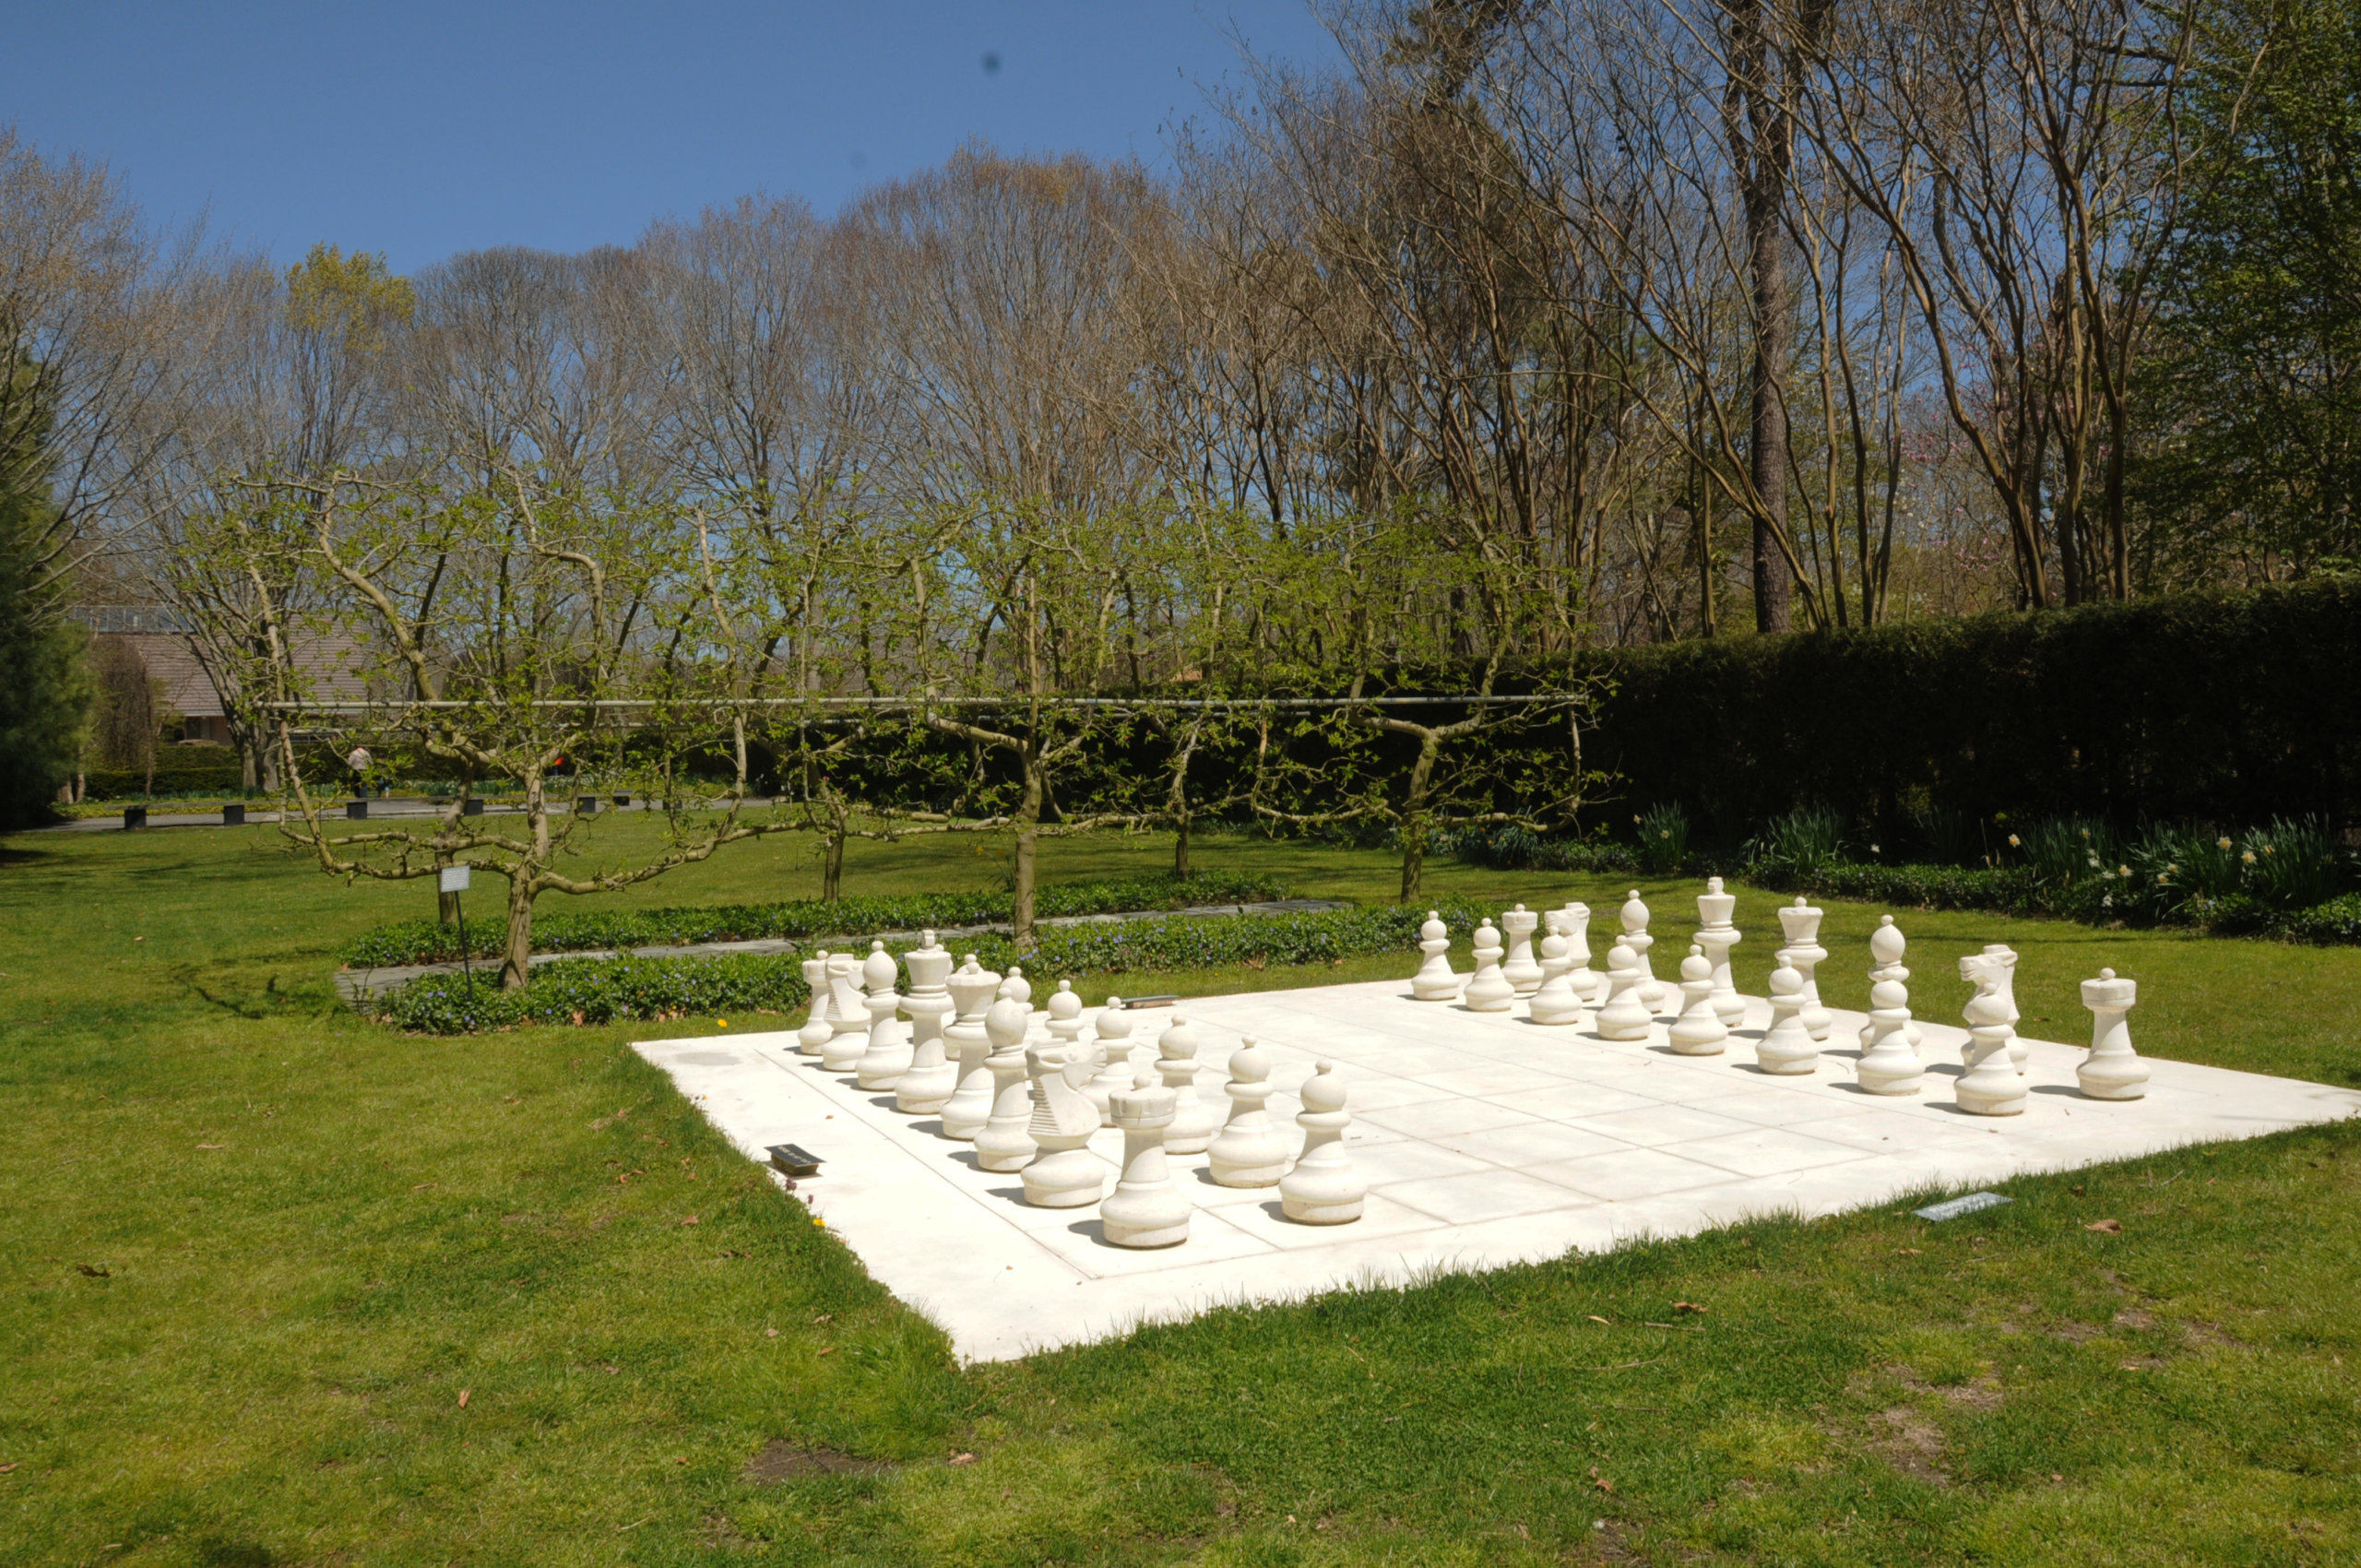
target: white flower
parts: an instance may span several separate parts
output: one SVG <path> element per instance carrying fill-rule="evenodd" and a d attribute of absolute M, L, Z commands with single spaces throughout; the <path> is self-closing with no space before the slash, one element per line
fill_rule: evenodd
<path fill-rule="evenodd" d="M 2225 836 L 2217 839 L 2217 848 L 2226 850 L 2232 848 L 2232 840 Z"/>
<path fill-rule="evenodd" d="M 2103 897 L 2102 903 L 2104 908 L 2112 908 L 2114 901 L 2112 894 L 2108 894 Z"/>
<path fill-rule="evenodd" d="M 2256 862 L 2257 857 L 2253 850 L 2248 850 L 2241 856 L 2244 862 L 2250 865 Z"/>
<path fill-rule="evenodd" d="M 1874 854 L 1880 852 L 1880 846 L 1875 843 L 1869 845 L 1869 851 Z"/>
<path fill-rule="evenodd" d="M 2021 847 L 2021 841 L 2019 836 L 2012 834 L 2009 836 L 2009 842 L 2011 847 Z"/>

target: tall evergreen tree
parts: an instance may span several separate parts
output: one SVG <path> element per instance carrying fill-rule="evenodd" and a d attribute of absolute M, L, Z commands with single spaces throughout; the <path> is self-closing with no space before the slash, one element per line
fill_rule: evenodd
<path fill-rule="evenodd" d="M 19 827 L 41 818 L 79 754 L 90 695 L 80 628 L 64 616 L 63 583 L 55 557 L 56 507 L 50 493 L 44 441 L 49 422 L 39 417 L 18 424 L 0 457 L 0 828 Z M 10 373 L 21 386 L 34 382 L 33 367 L 19 358 Z"/>

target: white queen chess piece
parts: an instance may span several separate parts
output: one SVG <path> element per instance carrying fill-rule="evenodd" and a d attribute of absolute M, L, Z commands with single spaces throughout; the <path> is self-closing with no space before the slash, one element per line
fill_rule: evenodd
<path fill-rule="evenodd" d="M 1106 1163 L 1086 1146 L 1099 1126 L 1098 1112 L 1072 1079 L 1082 1064 L 1070 1060 L 1067 1046 L 1050 1040 L 1029 1048 L 1026 1053 L 1031 1111 L 1026 1131 L 1038 1152 L 1022 1170 L 1021 1178 L 1026 1202 L 1039 1207 L 1076 1207 L 1100 1201 L 1109 1171 Z"/>
<path fill-rule="evenodd" d="M 1164 1137 L 1175 1113 L 1174 1091 L 1157 1083 L 1154 1072 L 1142 1065 L 1131 1086 L 1112 1091 L 1109 1103 L 1113 1124 L 1124 1134 L 1124 1155 L 1120 1180 L 1100 1206 L 1103 1236 L 1109 1244 L 1143 1250 L 1174 1245 L 1187 1240 L 1192 1205 L 1188 1195 L 1171 1177 Z"/>
<path fill-rule="evenodd" d="M 1273 1123 L 1265 1105 L 1275 1087 L 1268 1081 L 1272 1063 L 1252 1037 L 1245 1037 L 1240 1050 L 1231 1055 L 1227 1092 L 1232 1103 L 1228 1121 L 1207 1149 L 1209 1172 L 1216 1184 L 1235 1188 L 1266 1187 L 1276 1183 L 1288 1167 L 1290 1140 Z"/>
<path fill-rule="evenodd" d="M 1729 1031 L 1714 1010 L 1713 1001 L 1714 983 L 1712 964 L 1699 944 L 1692 944 L 1680 968 L 1680 989 L 1684 1001 L 1682 1010 L 1668 1027 L 1667 1037 L 1672 1051 L 1686 1055 L 1717 1054 L 1724 1051 Z"/>
<path fill-rule="evenodd" d="M 1303 1108 L 1297 1120 L 1307 1134 L 1301 1154 L 1279 1182 L 1283 1214 L 1288 1220 L 1309 1224 L 1336 1224 L 1358 1220 L 1362 1215 L 1368 1184 L 1354 1167 L 1343 1143 L 1351 1120 L 1347 1109 L 1347 1090 L 1328 1061 L 1319 1061 L 1314 1074 L 1299 1091 Z"/>
<path fill-rule="evenodd" d="M 1165 1135 L 1164 1147 L 1170 1154 L 1192 1154 L 1204 1152 L 1223 1120 L 1223 1109 L 1202 1100 L 1196 1083 L 1198 1040 L 1185 1017 L 1176 1013 L 1170 1025 L 1159 1035 L 1157 1070 L 1175 1097 L 1174 1118 Z"/>
<path fill-rule="evenodd" d="M 1501 929 L 1507 942 L 1507 952 L 1501 966 L 1501 975 L 1518 997 L 1530 996 L 1545 980 L 1533 950 L 1534 935 L 1540 919 L 1520 903 L 1501 917 Z"/>
<path fill-rule="evenodd" d="M 893 1088 L 912 1063 L 914 1051 L 910 1026 L 900 1017 L 901 998 L 896 988 L 900 968 L 894 957 L 885 951 L 882 940 L 872 943 L 872 951 L 861 967 L 870 992 L 864 1003 L 872 1016 L 867 1046 L 854 1066 L 858 1087 L 872 1090 Z"/>
<path fill-rule="evenodd" d="M 1911 1018 L 1905 984 L 1909 972 L 1901 963 L 1906 943 L 1888 915 L 1871 939 L 1871 953 L 1876 961 L 1864 1051 L 1857 1067 L 1858 1085 L 1869 1093 L 1897 1096 L 1919 1093 L 1925 1068 L 1907 1038 Z"/>
<path fill-rule="evenodd" d="M 1662 1006 L 1667 997 L 1667 988 L 1654 976 L 1649 956 L 1654 940 L 1646 930 L 1650 910 L 1641 899 L 1637 889 L 1631 889 L 1619 912 L 1622 933 L 1620 945 L 1630 948 L 1634 956 L 1640 977 L 1637 992 L 1638 1000 L 1653 1011 Z"/>
<path fill-rule="evenodd" d="M 1990 1117 L 2020 1114 L 2027 1108 L 2026 1086 L 2016 1070 L 2009 1047 L 2011 1033 L 2005 1002 L 1999 996 L 1996 972 L 1979 955 L 1961 959 L 1962 977 L 1976 987 L 1963 1013 L 1969 1030 L 1969 1039 L 1962 1053 L 1965 1070 L 1955 1087 L 1956 1102 L 1963 1111 Z"/>
<path fill-rule="evenodd" d="M 1776 1075 L 1804 1075 L 1816 1071 L 1819 1045 L 1803 1023 L 1803 979 L 1783 949 L 1778 968 L 1774 969 L 1769 981 L 1771 1025 L 1758 1047 L 1758 1064 L 1763 1073 Z"/>
<path fill-rule="evenodd" d="M 1003 978 L 998 973 L 981 968 L 971 953 L 946 983 L 955 1009 L 955 1019 L 945 1031 L 946 1049 L 955 1056 L 955 1088 L 941 1112 L 942 1135 L 958 1141 L 971 1140 L 989 1120 L 994 1102 L 994 1077 L 987 1061 L 991 1049 L 984 1020 Z"/>
<path fill-rule="evenodd" d="M 1541 962 L 1546 977 L 1529 1002 L 1529 1016 L 1535 1024 L 1560 1026 L 1579 1024 L 1584 1004 L 1572 981 L 1572 960 L 1567 952 L 1567 938 L 1554 930 L 1542 942 L 1544 956 Z"/>
<path fill-rule="evenodd" d="M 939 944 L 933 931 L 924 931 L 921 945 L 904 956 L 911 989 L 903 1001 L 903 1009 L 911 1018 L 913 1051 L 912 1063 L 895 1086 L 896 1110 L 914 1115 L 940 1111 L 956 1088 L 958 1066 L 949 1058 L 945 1019 L 956 1007 L 946 987 L 954 958 Z"/>
<path fill-rule="evenodd" d="M 1430 909 L 1420 931 L 1419 948 L 1426 956 L 1413 979 L 1413 999 L 1423 1001 L 1449 1001 L 1457 998 L 1466 980 L 1451 968 L 1448 954 L 1451 944 L 1448 928 L 1440 917 L 1439 910 Z"/>
<path fill-rule="evenodd" d="M 834 1032 L 829 1023 L 830 985 L 827 975 L 829 953 L 819 949 L 813 957 L 803 960 L 801 967 L 811 997 L 806 1020 L 798 1033 L 800 1053 L 817 1057 Z"/>
<path fill-rule="evenodd" d="M 1803 1004 L 1800 1021 L 1815 1041 L 1826 1041 L 1833 1025 L 1833 1017 L 1821 1001 L 1816 983 L 1816 967 L 1829 956 L 1827 951 L 1818 944 L 1817 933 L 1825 911 L 1810 905 L 1799 894 L 1791 906 L 1777 910 L 1786 944 L 1781 953 L 1801 977 Z"/>
<path fill-rule="evenodd" d="M 1121 998 L 1110 996 L 1094 1020 L 1099 1066 L 1097 1074 L 1085 1087 L 1085 1093 L 1101 1111 L 1102 1126 L 1112 1126 L 1111 1096 L 1117 1090 L 1129 1087 L 1133 1080 L 1131 1054 L 1132 1021 Z"/>
<path fill-rule="evenodd" d="M 993 1051 L 986 1062 L 992 1074 L 993 1102 L 990 1117 L 974 1137 L 979 1166 L 988 1171 L 1020 1171 L 1038 1152 L 1029 1131 L 1032 1111 L 1026 1045 L 1031 1013 L 1022 1001 L 1004 995 L 987 1010 L 984 1025 Z"/>
<path fill-rule="evenodd" d="M 2137 1002 L 2137 981 L 2118 978 L 2113 969 L 2103 968 L 2098 978 L 2081 982 L 2082 1004 L 2094 1014 L 2094 1034 L 2089 1054 L 2076 1071 L 2082 1092 L 2094 1099 L 2120 1100 L 2143 1097 L 2150 1075 L 2150 1066 L 2138 1057 L 2132 1046 L 2126 1014 Z"/>
<path fill-rule="evenodd" d="M 1464 999 L 1467 1010 L 1478 1012 L 1505 1012 L 1511 1009 L 1517 992 L 1502 973 L 1502 938 L 1488 918 L 1481 921 L 1474 938 L 1475 973 L 1466 984 Z"/>
<path fill-rule="evenodd" d="M 1605 1040 L 1635 1040 L 1647 1039 L 1654 1020 L 1652 1012 L 1640 997 L 1642 976 L 1634 951 L 1625 943 L 1618 943 L 1609 950 L 1606 980 L 1608 993 L 1595 1020 L 1596 1033 Z"/>

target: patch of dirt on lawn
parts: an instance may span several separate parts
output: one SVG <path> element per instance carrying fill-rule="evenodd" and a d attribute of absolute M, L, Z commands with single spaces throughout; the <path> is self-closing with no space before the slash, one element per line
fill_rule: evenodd
<path fill-rule="evenodd" d="M 773 1439 L 747 1461 L 742 1472 L 746 1479 L 760 1482 L 776 1482 L 818 1475 L 872 1475 L 893 1468 L 887 1462 L 861 1458 L 824 1447 L 797 1443 L 782 1439 Z"/>
<path fill-rule="evenodd" d="M 2153 1326 L 2153 1318 L 2146 1312 L 2137 1308 L 2130 1308 L 2117 1313 L 2112 1320 L 2116 1326 L 2139 1331 L 2144 1331 Z"/>
<path fill-rule="evenodd" d="M 1942 1432 L 1918 1410 L 1899 1405 L 1872 1417 L 1869 1449 L 1902 1474 L 1938 1486 L 1950 1485 L 1950 1478 L 1937 1464 L 1946 1446 Z"/>

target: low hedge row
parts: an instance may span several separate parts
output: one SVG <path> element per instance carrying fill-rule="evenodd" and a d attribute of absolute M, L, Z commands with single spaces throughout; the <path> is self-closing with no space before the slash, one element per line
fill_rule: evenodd
<path fill-rule="evenodd" d="M 766 939 L 798 939 L 1006 922 L 1013 915 L 1013 894 L 1004 891 L 845 898 L 836 902 L 806 901 L 623 911 L 556 912 L 536 917 L 533 949 L 546 953 Z M 1286 886 L 1271 876 L 1208 870 L 1181 880 L 1167 876 L 1094 880 L 1046 885 L 1037 890 L 1037 916 L 1046 918 L 1185 908 L 1192 905 L 1264 901 L 1287 897 Z M 458 927 L 421 919 L 378 926 L 351 943 L 341 956 L 345 967 L 374 967 L 455 961 L 462 956 Z M 467 950 L 479 956 L 500 951 L 505 940 L 504 921 L 495 916 L 465 921 Z"/>

